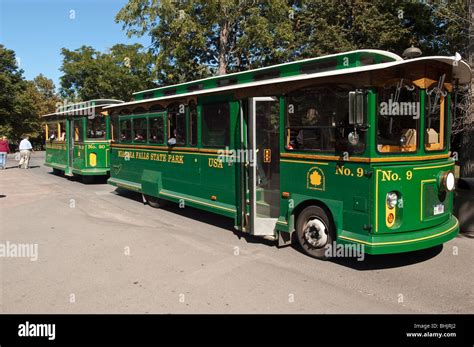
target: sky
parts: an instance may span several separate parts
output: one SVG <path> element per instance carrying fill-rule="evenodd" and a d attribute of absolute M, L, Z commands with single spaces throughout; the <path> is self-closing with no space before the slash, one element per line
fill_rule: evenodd
<path fill-rule="evenodd" d="M 57 89 L 61 74 L 60 67 L 62 63 L 61 48 L 73 50 L 78 48 L 82 45 L 88 45 L 100 51 L 105 51 L 116 43 L 123 43 L 127 44 L 140 43 L 147 48 L 151 42 L 149 37 L 135 38 L 128 39 L 120 23 L 115 23 L 114 18 L 120 9 L 126 4 L 128 0 L 0 0 L 0 43 L 7 48 L 15 51 L 20 68 L 24 70 L 24 77 L 30 80 L 41 73 L 54 81 Z"/>

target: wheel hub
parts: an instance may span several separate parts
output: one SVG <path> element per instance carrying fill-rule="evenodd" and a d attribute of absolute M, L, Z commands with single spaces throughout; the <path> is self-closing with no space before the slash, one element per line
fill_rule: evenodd
<path fill-rule="evenodd" d="M 316 248 L 320 248 L 326 245 L 328 238 L 327 229 L 324 223 L 318 219 L 312 219 L 307 222 L 304 227 L 304 236 L 307 242 L 312 246 Z"/>

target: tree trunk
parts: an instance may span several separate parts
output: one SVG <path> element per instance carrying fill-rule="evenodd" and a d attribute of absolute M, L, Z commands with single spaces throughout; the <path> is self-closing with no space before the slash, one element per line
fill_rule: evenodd
<path fill-rule="evenodd" d="M 227 72 L 227 64 L 228 64 L 226 55 L 229 36 L 229 28 L 230 24 L 229 21 L 225 20 L 221 25 L 220 29 L 219 42 L 218 68 L 218 75 L 225 75 Z"/>

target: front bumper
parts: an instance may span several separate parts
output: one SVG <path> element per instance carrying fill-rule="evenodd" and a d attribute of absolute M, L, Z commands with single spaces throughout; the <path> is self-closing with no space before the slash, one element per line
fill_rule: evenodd
<path fill-rule="evenodd" d="M 455 216 L 451 216 L 447 221 L 435 227 L 416 231 L 388 234 L 374 234 L 362 235 L 347 231 L 339 231 L 337 239 L 338 243 L 345 244 L 362 244 L 364 247 L 364 252 L 368 254 L 377 254 L 400 253 L 429 248 L 442 244 L 454 238 L 459 232 L 459 222 Z"/>
<path fill-rule="evenodd" d="M 107 168 L 84 168 L 80 169 L 72 169 L 72 172 L 75 174 L 85 176 L 95 176 L 106 175 L 108 174 L 110 170 Z"/>

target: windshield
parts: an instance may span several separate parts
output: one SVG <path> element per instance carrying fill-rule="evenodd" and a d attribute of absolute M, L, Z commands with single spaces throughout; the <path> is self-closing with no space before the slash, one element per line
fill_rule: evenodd
<path fill-rule="evenodd" d="M 406 80 L 401 79 L 378 89 L 377 135 L 377 150 L 382 153 L 405 152 L 416 152 L 418 145 L 418 132 L 420 112 L 419 89 L 410 82 Z"/>
<path fill-rule="evenodd" d="M 354 126 L 349 124 L 349 92 L 354 89 L 349 86 L 329 85 L 318 87 L 311 87 L 296 91 L 288 95 L 286 99 L 287 106 L 286 147 L 287 150 L 333 152 L 345 151 L 350 150 L 355 153 L 362 153 L 365 148 L 365 132 L 356 133 L 359 139 L 357 144 L 349 146 L 348 138 L 351 133 L 355 134 Z"/>
<path fill-rule="evenodd" d="M 106 124 L 105 117 L 102 115 L 96 115 L 92 118 L 88 118 L 87 121 L 87 138 L 90 139 L 105 139 L 106 135 Z"/>
<path fill-rule="evenodd" d="M 437 84 L 432 85 L 426 92 L 425 112 L 426 118 L 425 149 L 428 151 L 445 150 L 445 117 L 446 119 L 448 109 L 446 99 L 447 93 L 443 87 L 445 75 L 442 75 Z"/>

